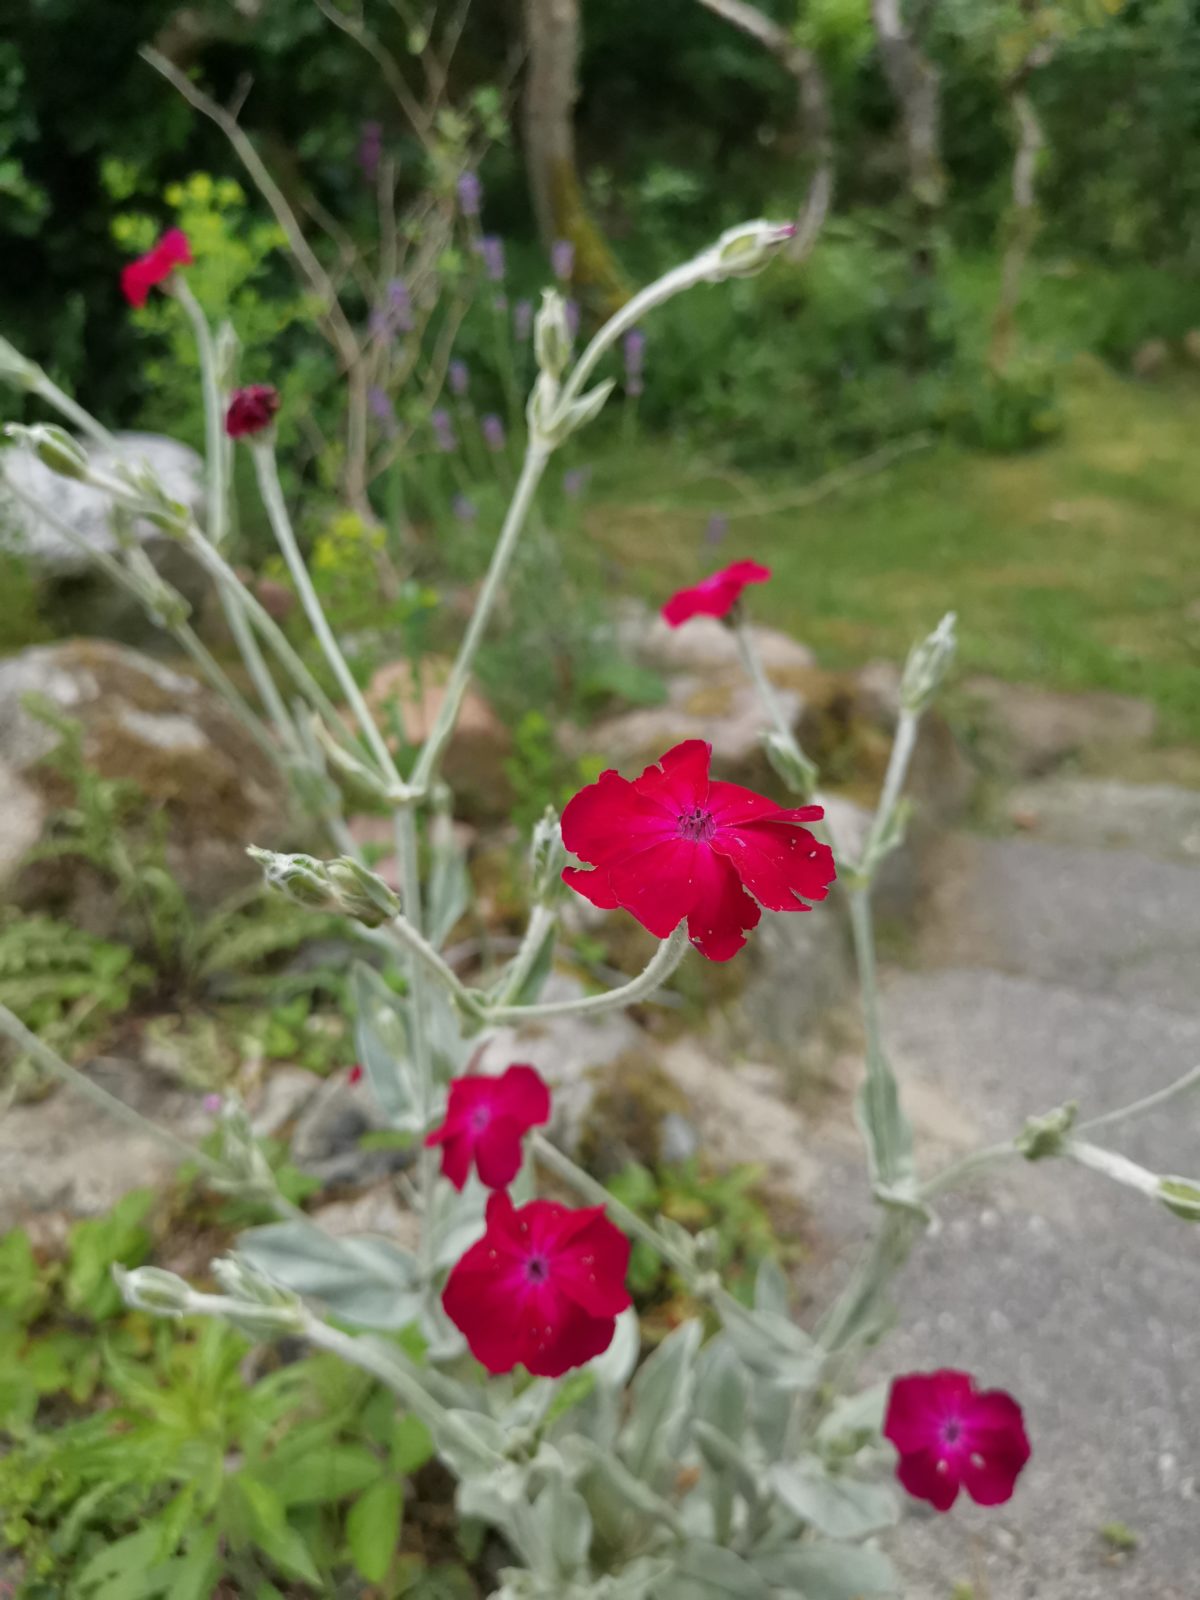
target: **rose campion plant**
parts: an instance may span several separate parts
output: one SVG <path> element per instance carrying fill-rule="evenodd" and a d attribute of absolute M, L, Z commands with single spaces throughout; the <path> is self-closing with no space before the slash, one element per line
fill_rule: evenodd
<path fill-rule="evenodd" d="M 920 721 L 954 656 L 953 615 L 913 649 L 902 674 L 895 740 L 876 813 L 861 844 L 850 850 L 813 794 L 817 778 L 757 656 L 744 592 L 771 577 L 756 561 L 739 561 L 666 601 L 668 624 L 714 615 L 730 627 L 762 706 L 764 749 L 794 804 L 711 778 L 709 744 L 687 740 L 633 778 L 608 770 L 533 830 L 527 928 L 509 962 L 464 980 L 443 952 L 470 893 L 449 816 L 440 765 L 550 457 L 599 415 L 617 379 L 595 377 L 605 359 L 642 375 L 642 322 L 673 296 L 766 267 L 795 228 L 760 222 L 738 227 L 637 294 L 576 355 L 568 303 L 551 289 L 533 323 L 537 367 L 523 465 L 432 728 L 404 770 L 372 716 L 309 578 L 278 474 L 268 386 L 231 393 L 203 314 L 174 274 L 191 250 L 169 236 L 121 276 L 127 297 L 139 305 L 157 283 L 178 296 L 196 327 L 210 444 L 208 522 L 202 526 L 138 465 L 97 473 L 74 437 L 50 424 L 8 431 L 55 470 L 92 484 L 123 514 L 152 515 L 211 575 L 228 601 L 250 684 L 288 686 L 251 705 L 188 627 L 183 600 L 122 546 L 106 567 L 176 638 L 281 768 L 329 856 L 252 851 L 270 886 L 306 906 L 338 912 L 363 934 L 352 978 L 357 1063 L 348 1077 L 415 1150 L 409 1190 L 419 1242 L 331 1236 L 280 1194 L 245 1107 L 223 1099 L 209 1150 L 188 1153 L 202 1180 L 273 1210 L 278 1220 L 248 1229 L 212 1268 L 218 1293 L 203 1293 L 155 1266 L 118 1274 L 128 1304 L 166 1316 L 218 1316 L 253 1337 L 300 1339 L 367 1372 L 425 1425 L 456 1484 L 459 1513 L 494 1528 L 508 1553 L 493 1600 L 815 1600 L 901 1594 L 900 1579 L 879 1542 L 899 1514 L 888 1468 L 908 1493 L 947 1512 L 961 1493 L 993 1506 L 1015 1492 L 1031 1451 L 1018 1401 L 942 1367 L 856 1392 L 858 1360 L 888 1329 L 888 1288 L 960 1171 L 1003 1160 L 1070 1160 L 1187 1220 L 1200 1220 L 1200 1184 L 1148 1170 L 1087 1137 L 1147 1103 L 1080 1123 L 1074 1105 L 1042 1110 L 1006 1141 L 942 1171 L 923 1172 L 879 1023 L 869 891 L 904 828 L 903 791 Z M 491 1031 L 552 1018 L 601 1015 L 652 999 L 693 947 L 704 961 L 732 960 L 764 913 L 822 910 L 832 888 L 845 902 L 860 963 L 866 1052 L 858 1109 L 877 1221 L 869 1250 L 810 1332 L 796 1322 L 784 1273 L 765 1261 L 746 1305 L 723 1286 L 712 1239 L 628 1210 L 549 1137 L 550 1092 L 533 1068 L 516 1063 L 494 1078 L 474 1070 Z M 344 712 L 337 708 L 237 575 L 224 553 L 231 494 L 224 429 L 249 452 L 267 519 Z M 644 970 L 607 989 L 545 1000 L 561 905 L 570 893 L 632 915 L 660 941 Z M 696 1307 L 644 1360 L 625 1278 L 633 1240 L 669 1264 Z M 393 814 L 400 893 L 358 855 L 336 800 L 343 781 Z M 127 1120 L 137 1115 L 57 1056 L 0 1006 L 0 1031 L 81 1093 Z M 0 376 L 78 421 L 83 412 L 20 354 L 0 340 Z M 457 198 L 468 216 L 479 215 L 478 181 L 464 173 Z M 429 419 L 439 449 L 459 448 L 448 413 Z M 1200 1083 L 1198 1070 L 1151 1098 L 1155 1105 Z M 179 1136 L 145 1125 L 179 1156 Z M 504 264 L 494 247 L 484 266 L 495 280 Z"/>
<path fill-rule="evenodd" d="M 167 282 L 178 267 L 192 264 L 193 258 L 189 242 L 182 230 L 174 228 L 165 232 L 150 251 L 125 266 L 121 273 L 121 288 L 131 306 L 139 308 L 145 305 L 151 289 Z"/>

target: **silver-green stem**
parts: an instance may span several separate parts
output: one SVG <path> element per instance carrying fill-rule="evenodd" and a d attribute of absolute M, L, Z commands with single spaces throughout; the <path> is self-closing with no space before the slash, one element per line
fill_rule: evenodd
<path fill-rule="evenodd" d="M 547 1002 L 525 1006 L 504 1004 L 485 1007 L 484 1016 L 488 1023 L 505 1023 L 561 1016 L 597 1015 L 615 1009 L 622 1009 L 647 997 L 663 985 L 679 965 L 688 948 L 686 925 L 682 922 L 668 938 L 660 943 L 654 955 L 641 974 L 620 987 L 599 994 L 555 1002 Z"/>
<path fill-rule="evenodd" d="M 435 723 L 417 761 L 411 780 L 413 788 L 426 789 L 435 775 L 454 728 L 470 679 L 475 659 L 489 622 L 550 454 L 549 448 L 530 439 L 527 446 L 522 468 L 482 585 L 449 677 Z"/>
<path fill-rule="evenodd" d="M 819 1344 L 832 1354 L 842 1349 L 868 1327 L 881 1297 L 892 1279 L 906 1260 L 922 1224 L 914 1213 L 889 1209 L 843 1290 L 817 1326 L 816 1337 Z"/>
<path fill-rule="evenodd" d="M 1200 1064 L 1169 1085 L 1126 1106 L 1087 1120 L 1078 1125 L 1078 1132 L 1090 1132 L 1102 1127 L 1110 1126 L 1144 1113 L 1200 1086 Z"/>
<path fill-rule="evenodd" d="M 921 1183 L 916 1194 L 921 1202 L 928 1201 L 967 1178 L 1006 1159 L 1023 1155 L 1015 1141 L 1007 1141 L 975 1151 L 950 1164 Z"/>
<path fill-rule="evenodd" d="M 104 449 L 118 449 L 118 442 L 109 430 L 51 380 L 39 367 L 31 390 Z"/>
<path fill-rule="evenodd" d="M 908 774 L 919 726 L 919 713 L 901 706 L 879 802 L 863 853 L 864 862 L 869 864 L 873 874 L 876 850 L 889 828 Z"/>
<path fill-rule="evenodd" d="M 253 442 L 252 451 L 260 493 L 273 531 L 313 632 L 384 778 L 399 785 L 400 777 L 390 752 L 346 661 L 314 588 L 294 534 L 278 475 L 273 442 L 268 434 Z"/>
<path fill-rule="evenodd" d="M 557 913 L 553 907 L 537 902 L 533 906 L 526 929 L 517 952 L 508 970 L 503 987 L 496 998 L 496 1005 L 508 1004 L 524 987 L 557 921 Z"/>
<path fill-rule="evenodd" d="M 410 952 L 407 965 L 411 1014 L 410 1036 L 414 1067 L 422 1099 L 422 1110 L 426 1128 L 432 1122 L 434 1099 L 433 1072 L 429 1033 L 427 970 L 415 952 Z M 401 879 L 401 894 L 406 923 L 422 938 L 424 928 L 416 815 L 412 808 L 400 808 L 393 813 L 395 842 Z M 427 1276 L 431 1268 L 432 1232 L 425 1224 L 432 1187 L 436 1179 L 433 1151 L 427 1148 L 422 1140 L 419 1147 L 417 1175 L 420 1213 L 422 1218 L 420 1233 L 420 1259 Z"/>
<path fill-rule="evenodd" d="M 171 1152 L 176 1159 L 194 1164 L 211 1177 L 223 1176 L 223 1168 L 210 1157 L 139 1113 L 67 1062 L 26 1028 L 7 1007 L 0 1005 L 0 1032 L 21 1050 L 28 1054 L 52 1075 L 85 1097 L 108 1115 L 139 1133 L 154 1140 Z"/>
<path fill-rule="evenodd" d="M 803 752 L 762 664 L 748 621 L 740 607 L 734 628 L 735 639 L 741 661 L 753 683 L 761 703 L 777 735 L 789 748 L 803 774 L 804 784 L 802 794 L 806 799 L 812 795 L 816 787 L 818 772 L 816 766 Z"/>

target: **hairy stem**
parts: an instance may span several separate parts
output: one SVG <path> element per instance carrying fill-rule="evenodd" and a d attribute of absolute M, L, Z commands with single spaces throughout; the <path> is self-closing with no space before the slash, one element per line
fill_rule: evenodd
<path fill-rule="evenodd" d="M 526 1006 L 501 1004 L 485 1008 L 484 1015 L 488 1023 L 502 1023 L 572 1015 L 597 1015 L 613 1009 L 622 1009 L 647 997 L 663 985 L 679 965 L 688 947 L 686 925 L 682 922 L 668 938 L 660 943 L 655 953 L 641 974 L 619 987 L 600 994 L 553 1002 L 540 1003 Z"/>

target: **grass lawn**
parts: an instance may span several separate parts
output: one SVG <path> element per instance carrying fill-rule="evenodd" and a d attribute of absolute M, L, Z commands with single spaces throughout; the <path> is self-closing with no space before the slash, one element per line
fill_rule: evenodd
<path fill-rule="evenodd" d="M 1069 367 L 1064 387 L 1065 429 L 1039 450 L 1012 456 L 986 455 L 949 442 L 910 455 L 809 505 L 785 505 L 805 487 L 781 478 L 752 482 L 704 467 L 667 445 L 639 446 L 602 465 L 589 529 L 620 568 L 620 584 L 654 602 L 718 564 L 750 555 L 773 566 L 776 581 L 752 593 L 754 613 L 811 644 L 830 666 L 880 656 L 898 657 L 950 607 L 959 612 L 962 668 L 1067 689 L 1103 688 L 1152 699 L 1161 709 L 1164 741 L 1200 740 L 1200 382 L 1184 371 L 1153 385 L 1126 380 L 1087 357 Z M 730 516 L 730 530 L 715 550 L 705 542 L 704 527 L 714 511 Z"/>

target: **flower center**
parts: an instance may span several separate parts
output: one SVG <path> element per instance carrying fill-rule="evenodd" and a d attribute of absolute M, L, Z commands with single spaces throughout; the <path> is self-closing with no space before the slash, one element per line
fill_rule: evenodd
<path fill-rule="evenodd" d="M 486 1129 L 491 1119 L 491 1112 L 487 1107 L 481 1106 L 472 1112 L 470 1118 L 470 1125 L 473 1131 L 480 1132 Z"/>
<path fill-rule="evenodd" d="M 962 1430 L 961 1422 L 953 1419 L 946 1422 L 942 1428 L 942 1442 L 946 1445 L 953 1446 L 959 1441 Z"/>
<path fill-rule="evenodd" d="M 715 823 L 712 815 L 696 806 L 692 811 L 680 814 L 677 820 L 680 837 L 693 842 L 709 842 L 715 831 Z"/>
<path fill-rule="evenodd" d="M 532 1255 L 526 1260 L 525 1269 L 527 1281 L 537 1284 L 543 1283 L 549 1278 L 549 1263 L 543 1255 Z"/>

